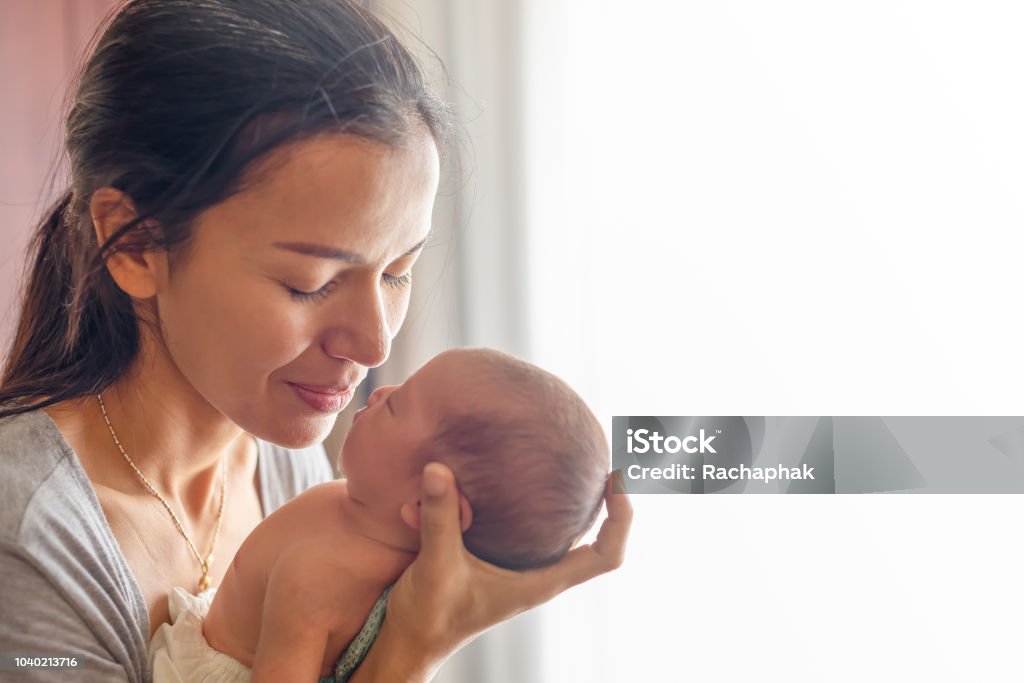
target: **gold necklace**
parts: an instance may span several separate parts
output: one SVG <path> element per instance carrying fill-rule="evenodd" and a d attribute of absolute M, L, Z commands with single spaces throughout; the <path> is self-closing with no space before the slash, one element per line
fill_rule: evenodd
<path fill-rule="evenodd" d="M 213 554 L 219 535 L 223 516 L 226 494 L 226 460 L 222 460 L 221 473 L 222 482 L 221 487 L 219 509 L 213 537 L 208 553 L 204 559 L 199 552 L 177 516 L 166 500 L 153 486 L 131 459 L 122 446 L 111 424 L 100 393 L 96 395 L 105 421 L 115 444 L 126 461 L 132 468 L 139 479 L 151 494 L 155 496 L 163 505 L 172 518 L 176 527 L 187 542 L 192 552 L 200 563 L 202 575 L 198 583 L 200 593 L 210 587 L 211 579 L 209 570 L 214 558 Z"/>

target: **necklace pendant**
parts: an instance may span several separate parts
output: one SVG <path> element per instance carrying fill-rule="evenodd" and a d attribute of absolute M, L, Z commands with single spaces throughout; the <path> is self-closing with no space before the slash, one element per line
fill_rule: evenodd
<path fill-rule="evenodd" d="M 204 574 L 201 578 L 198 585 L 200 593 L 206 590 L 210 587 L 211 579 L 208 574 Z"/>

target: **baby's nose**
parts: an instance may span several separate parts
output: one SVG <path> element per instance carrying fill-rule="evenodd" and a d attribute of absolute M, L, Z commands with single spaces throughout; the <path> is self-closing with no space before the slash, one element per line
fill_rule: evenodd
<path fill-rule="evenodd" d="M 381 386 L 373 391 L 368 398 L 367 402 L 367 406 L 372 406 L 382 399 L 385 398 L 389 390 L 393 388 L 389 386 Z"/>

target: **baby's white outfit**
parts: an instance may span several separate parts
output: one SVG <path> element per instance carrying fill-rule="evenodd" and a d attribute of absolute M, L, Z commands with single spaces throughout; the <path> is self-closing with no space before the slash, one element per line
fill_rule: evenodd
<path fill-rule="evenodd" d="M 211 588 L 196 595 L 191 594 L 181 587 L 174 587 L 169 596 L 170 624 L 162 624 L 153 636 L 150 646 L 150 658 L 154 683 L 248 683 L 251 678 L 251 669 L 235 659 L 211 647 L 202 634 L 202 625 L 217 589 Z"/>

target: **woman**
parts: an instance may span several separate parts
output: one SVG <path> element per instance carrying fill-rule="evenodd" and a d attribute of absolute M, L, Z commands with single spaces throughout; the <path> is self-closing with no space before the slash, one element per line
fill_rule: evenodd
<path fill-rule="evenodd" d="M 432 203 L 450 125 L 446 108 L 430 93 L 410 56 L 370 13 L 343 1 L 133 0 L 120 9 L 84 67 L 66 121 L 72 186 L 40 224 L 16 333 L 0 383 L 0 450 L 5 486 L 0 507 L 0 575 L 4 576 L 0 651 L 77 657 L 76 681 L 148 681 L 146 647 L 155 628 L 167 621 L 167 593 L 177 584 L 195 589 L 218 584 L 241 541 L 263 517 L 299 491 L 331 477 L 320 443 L 368 369 L 383 363 L 407 310 L 412 267 L 428 236 Z M 393 590 L 384 626 L 353 681 L 427 680 L 450 654 L 492 625 L 620 564 L 631 515 L 626 496 L 608 495 L 609 518 L 596 541 L 547 570 L 518 573 L 500 570 L 470 556 L 460 542 L 458 493 L 450 471 L 434 463 L 425 469 L 421 513 L 422 551 Z M 20 680 L 50 680 L 52 671 L 23 671 Z"/>

